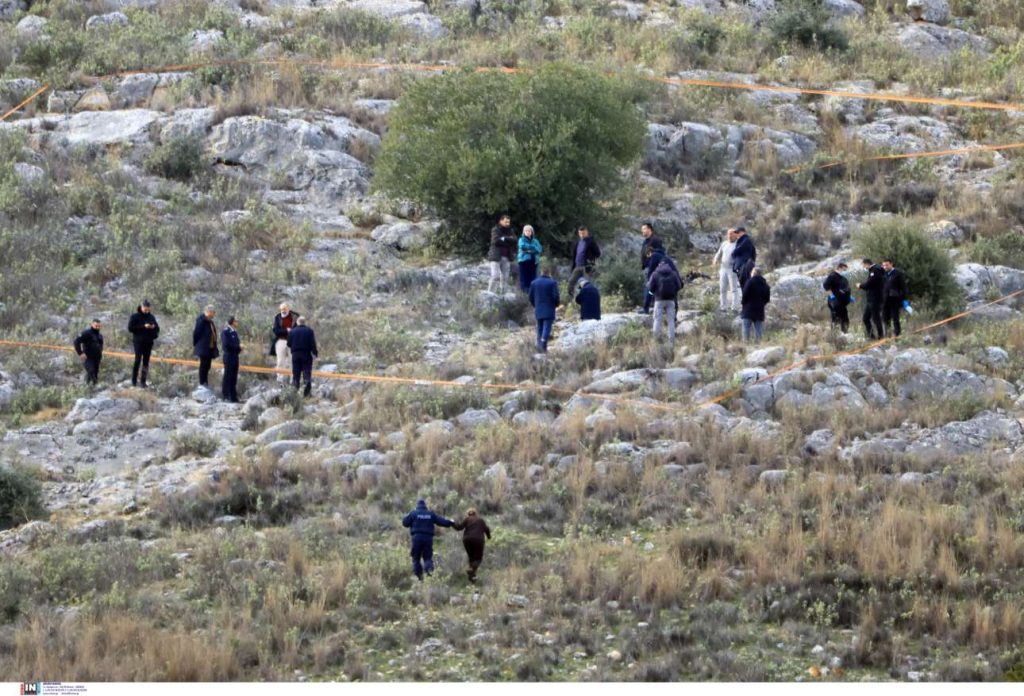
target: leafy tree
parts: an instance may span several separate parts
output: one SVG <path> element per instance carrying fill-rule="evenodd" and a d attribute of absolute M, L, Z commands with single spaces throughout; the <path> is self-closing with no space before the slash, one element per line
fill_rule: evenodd
<path fill-rule="evenodd" d="M 43 516 L 46 511 L 43 504 L 41 486 L 31 473 L 21 468 L 0 467 L 0 530 L 7 529 Z"/>
<path fill-rule="evenodd" d="M 878 263 L 887 258 L 893 261 L 894 266 L 905 272 L 912 304 L 922 305 L 944 315 L 955 313 L 963 307 L 964 300 L 962 291 L 955 279 L 954 265 L 944 248 L 931 238 L 914 222 L 902 218 L 877 222 L 859 235 L 854 241 L 854 246 L 859 258 L 870 258 Z"/>
<path fill-rule="evenodd" d="M 464 71 L 446 74 L 418 82 L 398 101 L 377 164 L 375 187 L 380 191 L 433 209 L 448 222 L 436 243 L 442 250 L 478 254 L 489 242 L 487 232 L 501 213 L 510 212 L 516 224 L 533 224 L 549 250 L 552 242 L 567 247 L 577 226 L 584 223 L 594 230 L 609 222 L 616 213 L 608 198 L 622 182 L 622 171 L 639 157 L 645 137 L 645 122 L 639 107 L 649 89 L 644 81 L 605 76 L 568 64 L 550 64 L 536 71 L 512 74 Z"/>

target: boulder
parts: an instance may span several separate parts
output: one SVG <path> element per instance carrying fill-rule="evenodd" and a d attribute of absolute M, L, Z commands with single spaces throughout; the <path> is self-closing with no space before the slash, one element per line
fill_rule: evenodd
<path fill-rule="evenodd" d="M 132 109 L 103 112 L 89 111 L 77 113 L 61 123 L 54 135 L 61 137 L 70 145 L 93 145 L 136 144 L 148 141 L 150 128 L 162 117 L 160 113 L 144 109 Z"/>
<path fill-rule="evenodd" d="M 758 478 L 760 483 L 769 487 L 778 486 L 784 484 L 791 474 L 788 470 L 767 470 L 761 472 Z"/>
<path fill-rule="evenodd" d="M 771 346 L 752 351 L 747 357 L 747 365 L 757 367 L 764 367 L 776 364 L 783 360 L 785 356 L 785 349 L 780 346 Z"/>
<path fill-rule="evenodd" d="M 128 17 L 123 13 L 118 11 L 105 14 L 92 16 L 86 22 L 86 30 L 92 30 L 115 26 L 127 26 L 129 23 Z"/>
<path fill-rule="evenodd" d="M 431 14 L 423 12 L 413 13 L 414 14 L 403 15 L 397 18 L 398 24 L 411 33 L 422 39 L 429 40 L 437 40 L 443 38 L 449 34 L 441 19 Z"/>
<path fill-rule="evenodd" d="M 275 441 L 282 440 L 294 440 L 298 438 L 303 434 L 304 426 L 302 422 L 298 420 L 290 420 L 268 428 L 255 438 L 256 444 L 268 444 Z"/>
<path fill-rule="evenodd" d="M 811 299 L 821 294 L 821 280 L 809 276 L 800 274 L 784 275 L 771 285 L 771 303 L 768 307 L 775 306 L 785 311 L 790 311 L 795 303 L 803 299 Z"/>
<path fill-rule="evenodd" d="M 557 322 L 557 336 L 552 345 L 565 352 L 575 352 L 591 348 L 596 344 L 606 342 L 612 339 L 623 327 L 636 321 L 636 315 L 614 314 L 607 314 L 602 316 L 602 320 L 587 320 L 566 324 L 562 322 Z"/>
<path fill-rule="evenodd" d="M 41 182 L 46 179 L 46 172 L 41 168 L 31 164 L 20 162 L 16 162 L 13 166 L 13 170 L 16 177 L 23 183 L 29 184 Z"/>
<path fill-rule="evenodd" d="M 843 129 L 847 135 L 861 141 L 871 148 L 883 151 L 906 152 L 918 152 L 951 145 L 957 136 L 947 123 L 933 117 L 921 116 L 894 115 L 876 119 L 868 123 Z"/>
<path fill-rule="evenodd" d="M 101 542 L 122 535 L 124 531 L 124 524 L 121 520 L 97 519 L 79 525 L 69 530 L 68 535 L 70 541 L 81 544 L 89 542 Z"/>
<path fill-rule="evenodd" d="M 356 479 L 362 482 L 374 485 L 379 484 L 382 479 L 395 476 L 393 467 L 383 464 L 362 464 L 357 467 L 356 472 Z"/>
<path fill-rule="evenodd" d="M 989 53 L 990 45 L 988 39 L 954 28 L 937 25 L 936 24 L 908 24 L 898 31 L 896 38 L 897 43 L 910 53 L 925 60 L 942 59 L 965 50 L 983 57 Z"/>
<path fill-rule="evenodd" d="M 11 19 L 17 12 L 26 10 L 28 8 L 28 4 L 26 0 L 0 0 L 0 19 Z"/>
<path fill-rule="evenodd" d="M 82 423 L 88 421 L 123 421 L 127 422 L 138 413 L 140 407 L 138 402 L 132 399 L 102 397 L 78 399 L 72 409 L 64 419 L 69 423 Z"/>
<path fill-rule="evenodd" d="M 431 237 L 438 229 L 440 223 L 415 223 L 403 221 L 381 224 L 371 232 L 371 239 L 379 244 L 393 248 L 399 251 L 406 251 L 421 250 L 428 246 Z"/>
<path fill-rule="evenodd" d="M 1024 287 L 1024 270 L 1000 266 L 986 266 L 974 263 L 956 265 L 955 275 L 957 283 L 964 291 L 968 302 L 974 302 L 988 299 L 989 293 L 996 293 L 1000 296 L 1008 295 Z"/>
<path fill-rule="evenodd" d="M 357 10 L 389 19 L 394 19 L 399 17 L 426 13 L 428 9 L 427 4 L 419 0 L 355 0 L 348 5 L 349 9 Z"/>
<path fill-rule="evenodd" d="M 198 53 L 207 53 L 211 51 L 224 40 L 224 33 L 220 30 L 215 29 L 213 30 L 194 30 L 190 35 L 189 40 L 192 51 Z"/>
<path fill-rule="evenodd" d="M 109 97 L 101 85 L 86 91 L 78 100 L 73 107 L 73 112 L 100 111 L 108 111 L 111 107 L 111 102 Z"/>
<path fill-rule="evenodd" d="M 308 449 L 311 443 L 307 441 L 293 440 L 280 440 L 269 444 L 266 449 L 275 460 L 279 460 L 287 454 L 295 452 L 300 452 Z"/>
<path fill-rule="evenodd" d="M 803 446 L 803 451 L 812 456 L 820 456 L 836 450 L 837 439 L 835 435 L 831 430 L 825 429 L 813 431 L 806 439 Z"/>
<path fill-rule="evenodd" d="M 27 78 L 16 78 L 14 79 L 0 80 L 0 111 L 5 111 L 15 106 L 27 98 L 33 93 L 40 89 L 42 85 L 35 80 Z"/>
<path fill-rule="evenodd" d="M 916 21 L 920 21 L 942 25 L 948 24 L 951 18 L 951 12 L 948 0 L 907 0 L 907 9 L 911 17 Z"/>
<path fill-rule="evenodd" d="M 980 360 L 982 364 L 988 367 L 998 369 L 1003 368 L 1009 365 L 1010 357 L 1007 351 L 1001 347 L 991 346 L 985 348 Z"/>
<path fill-rule="evenodd" d="M 938 241 L 947 243 L 951 245 L 960 245 L 965 239 L 965 235 L 962 229 L 954 222 L 947 220 L 943 220 L 929 224 L 926 228 L 926 233 Z"/>
<path fill-rule="evenodd" d="M 512 419 L 513 426 L 521 427 L 544 427 L 553 423 L 555 419 L 554 414 L 549 411 L 536 410 L 534 411 L 525 411 L 515 414 Z"/>
<path fill-rule="evenodd" d="M 194 401 L 204 404 L 212 404 L 218 401 L 216 393 L 206 386 L 199 385 L 192 392 L 191 396 Z"/>
<path fill-rule="evenodd" d="M 855 0 L 824 0 L 824 7 L 836 18 L 844 18 L 851 17 L 860 18 L 865 16 L 866 11 L 863 5 Z"/>
<path fill-rule="evenodd" d="M 464 428 L 469 429 L 493 425 L 501 421 L 501 416 L 495 409 L 485 409 L 481 410 L 475 409 L 469 409 L 455 418 L 456 422 Z"/>
<path fill-rule="evenodd" d="M 136 108 L 148 106 L 160 79 L 158 74 L 151 73 L 145 73 L 126 76 L 120 82 L 114 93 L 112 102 L 117 109 Z"/>
<path fill-rule="evenodd" d="M 43 35 L 43 30 L 49 22 L 46 18 L 36 15 L 29 15 L 22 18 L 17 24 L 15 29 L 19 37 L 28 40 L 33 40 L 37 39 Z"/>

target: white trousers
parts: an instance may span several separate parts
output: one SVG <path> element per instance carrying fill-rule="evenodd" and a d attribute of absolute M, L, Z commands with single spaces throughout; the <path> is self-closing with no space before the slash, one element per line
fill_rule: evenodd
<path fill-rule="evenodd" d="M 721 266 L 719 275 L 720 287 L 720 308 L 723 310 L 729 309 L 730 306 L 727 301 L 730 288 L 732 293 L 731 309 L 739 309 L 741 296 L 740 297 L 739 279 L 735 273 L 729 268 Z"/>
<path fill-rule="evenodd" d="M 490 278 L 488 287 L 488 291 L 495 292 L 496 287 L 499 294 L 504 294 L 506 278 L 508 279 L 510 271 L 510 262 L 508 258 L 503 257 L 498 261 L 490 261 Z"/>
<path fill-rule="evenodd" d="M 278 339 L 275 344 L 276 362 L 276 367 L 279 371 L 282 369 L 291 371 L 291 356 L 286 339 Z M 278 381 L 283 381 L 287 382 L 291 379 L 286 375 L 278 374 Z"/>

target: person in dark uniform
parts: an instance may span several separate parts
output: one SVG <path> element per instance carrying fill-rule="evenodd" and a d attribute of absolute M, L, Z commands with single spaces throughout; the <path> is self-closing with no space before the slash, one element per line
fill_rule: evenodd
<path fill-rule="evenodd" d="M 402 521 L 403 526 L 410 529 L 411 539 L 411 554 L 414 573 L 419 580 L 423 581 L 423 574 L 431 575 L 434 569 L 433 556 L 433 542 L 435 531 L 434 526 L 452 527 L 454 522 L 430 510 L 423 499 L 417 501 L 416 508 L 405 516 Z"/>
<path fill-rule="evenodd" d="M 485 538 L 490 541 L 491 531 L 483 518 L 479 516 L 475 508 L 470 508 L 466 513 L 466 517 L 462 520 L 453 524 L 452 528 L 463 532 L 463 544 L 467 554 L 469 565 L 467 572 L 467 576 L 470 582 L 475 582 L 478 569 L 482 562 L 485 548 Z"/>
<path fill-rule="evenodd" d="M 909 295 L 906 277 L 903 271 L 894 267 L 892 260 L 883 260 L 882 267 L 884 272 L 882 313 L 883 317 L 883 324 L 886 329 L 886 335 L 899 337 L 901 333 L 900 314 L 905 305 Z"/>
<path fill-rule="evenodd" d="M 74 349 L 81 359 L 86 375 L 86 384 L 98 385 L 98 377 L 99 369 L 102 358 L 104 339 L 101 333 L 102 323 L 99 319 L 93 319 L 89 327 L 79 336 L 74 341 Z"/>
<path fill-rule="evenodd" d="M 311 380 L 313 363 L 318 354 L 315 336 L 313 329 L 306 325 L 307 321 L 305 317 L 301 316 L 296 321 L 297 325 L 289 334 L 287 341 L 292 357 L 293 386 L 297 390 L 300 384 L 300 376 L 304 379 L 304 387 L 303 396 L 311 396 Z"/>
<path fill-rule="evenodd" d="M 134 354 L 135 354 L 132 375 L 132 387 L 138 386 L 141 366 L 141 387 L 146 389 L 152 348 L 159 335 L 160 328 L 156 318 L 152 313 L 149 300 L 143 300 L 129 320 L 128 331 L 132 334 Z"/>
<path fill-rule="evenodd" d="M 868 340 L 881 339 L 883 335 L 882 314 L 882 298 L 884 279 L 884 271 L 878 264 L 874 264 L 870 259 L 866 258 L 861 262 L 869 277 L 862 283 L 858 283 L 857 288 L 865 291 L 865 308 L 863 314 L 863 320 Z"/>
<path fill-rule="evenodd" d="M 226 326 L 221 333 L 221 343 L 223 350 L 222 358 L 224 366 L 224 372 L 222 382 L 222 395 L 225 400 L 232 403 L 238 403 L 237 385 L 239 368 L 239 356 L 243 349 L 237 331 L 237 319 L 233 316 L 228 319 Z"/>
<path fill-rule="evenodd" d="M 848 306 L 852 299 L 849 282 L 846 277 L 848 267 L 846 263 L 840 261 L 828 275 L 823 283 L 823 288 L 829 295 L 827 302 L 831 315 L 833 327 L 838 326 L 844 335 L 849 329 L 849 321 Z"/>

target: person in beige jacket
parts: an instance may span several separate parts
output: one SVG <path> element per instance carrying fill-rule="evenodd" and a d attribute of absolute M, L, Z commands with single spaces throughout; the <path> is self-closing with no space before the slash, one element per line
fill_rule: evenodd
<path fill-rule="evenodd" d="M 734 230 L 730 229 L 726 234 L 726 238 L 721 244 L 712 261 L 719 264 L 720 306 L 721 311 L 726 311 L 730 308 L 735 311 L 740 308 L 740 293 L 739 280 L 732 268 L 732 255 L 735 245 Z M 731 305 L 726 301 L 731 291 Z"/>

